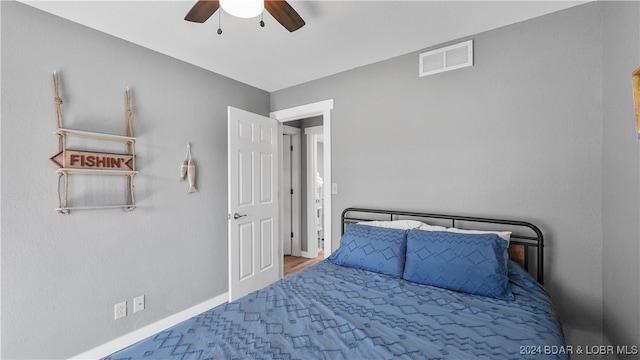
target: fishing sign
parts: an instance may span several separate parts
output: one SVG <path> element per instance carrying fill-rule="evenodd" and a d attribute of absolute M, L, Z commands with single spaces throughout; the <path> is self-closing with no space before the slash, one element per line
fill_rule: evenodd
<path fill-rule="evenodd" d="M 62 168 L 85 169 L 121 170 L 133 170 L 132 162 L 134 155 L 107 153 L 79 151 L 66 149 L 58 153 L 49 159 Z"/>

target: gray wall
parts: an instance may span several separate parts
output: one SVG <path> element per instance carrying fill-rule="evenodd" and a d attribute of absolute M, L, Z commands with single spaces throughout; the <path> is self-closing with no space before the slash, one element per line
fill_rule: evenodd
<path fill-rule="evenodd" d="M 634 119 L 635 115 L 631 87 L 631 71 L 640 65 L 640 2 L 607 2 L 603 8 L 603 190 L 603 276 L 604 310 L 604 333 L 608 341 L 616 345 L 637 345 L 640 338 L 640 299 L 638 255 L 640 248 L 640 231 L 639 227 L 640 211 L 640 159 Z"/>
<path fill-rule="evenodd" d="M 271 109 L 277 110 L 331 98 L 335 99 L 335 108 L 332 112 L 332 181 L 339 183 L 339 194 L 333 196 L 333 248 L 339 245 L 339 214 L 347 206 L 366 206 L 502 217 L 528 220 L 540 226 L 546 237 L 546 285 L 562 317 L 568 342 L 577 345 L 602 343 L 603 311 L 602 150 L 602 32 L 600 3 L 592 3 L 474 36 L 475 63 L 472 67 L 422 78 L 418 77 L 418 52 L 395 58 L 280 91 L 271 94 Z"/>
<path fill-rule="evenodd" d="M 2 358 L 63 358 L 75 355 L 219 295 L 227 291 L 227 167 L 226 106 L 231 105 L 265 115 L 269 114 L 269 94 L 265 92 L 17 3 L 2 1 L 1 25 L 2 57 L 1 186 Z M 124 88 L 131 86 L 139 173 L 134 179 L 138 208 L 130 213 L 117 210 L 77 211 L 65 217 L 54 212 L 57 205 L 55 166 L 48 160 L 58 150 L 51 74 L 55 68 L 61 73 L 61 91 L 65 126 L 91 131 L 125 134 Z M 191 142 L 193 157 L 197 164 L 197 193 L 187 195 L 187 184 L 178 182 L 180 165 L 185 155 L 187 142 Z M 114 304 L 125 300 L 129 303 L 129 315 L 121 320 L 113 321 Z M 142 294 L 146 296 L 146 310 L 132 315 L 132 298 Z M 82 200 L 92 201 L 92 194 L 87 194 Z"/>

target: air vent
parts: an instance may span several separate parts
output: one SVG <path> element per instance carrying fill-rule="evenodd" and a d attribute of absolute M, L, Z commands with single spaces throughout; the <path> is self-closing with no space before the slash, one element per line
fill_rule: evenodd
<path fill-rule="evenodd" d="M 461 43 L 419 54 L 420 63 L 419 74 L 421 76 L 425 76 L 452 70 L 474 65 L 473 64 L 473 40 L 469 40 Z"/>

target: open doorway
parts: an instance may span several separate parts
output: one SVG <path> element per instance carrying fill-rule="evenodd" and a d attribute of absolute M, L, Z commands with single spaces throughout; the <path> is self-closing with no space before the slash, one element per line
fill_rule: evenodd
<path fill-rule="evenodd" d="M 321 124 L 315 124 L 315 126 L 322 126 L 321 134 L 316 138 L 321 140 L 322 146 L 319 151 L 324 156 L 321 164 L 323 179 L 323 185 L 320 190 L 322 195 L 322 208 L 313 208 L 322 214 L 322 236 L 324 241 L 315 244 L 316 252 L 307 250 L 307 248 L 303 249 L 301 240 L 301 256 L 304 250 L 307 252 L 306 256 L 317 256 L 318 252 L 324 258 L 328 257 L 332 252 L 331 235 L 332 222 L 331 219 L 331 193 L 332 186 L 331 177 L 331 113 L 334 101 L 332 99 L 281 110 L 270 113 L 271 118 L 278 120 L 281 124 L 281 131 L 285 124 L 289 126 L 293 121 L 314 118 L 321 119 Z M 310 231 L 306 228 L 301 230 L 301 234 L 306 234 Z M 281 187 L 281 195 L 288 191 Z M 281 246 L 280 256 L 285 256 L 282 250 L 284 246 Z M 301 204 L 302 209 L 306 209 L 306 204 Z M 300 148 L 304 150 L 306 147 L 302 144 Z M 281 274 L 283 274 L 283 265 L 281 265 Z M 317 230 L 315 240 L 318 241 Z M 301 183 L 307 183 L 305 178 Z M 283 155 L 281 152 L 280 156 L 281 160 Z M 301 158 L 307 158 L 304 154 Z M 307 172 L 301 171 L 302 175 Z M 307 136 L 300 136 L 303 139 Z M 311 201 L 315 205 L 315 200 Z M 285 226 L 281 222 L 281 227 Z M 303 197 L 307 199 L 308 195 Z"/>
<path fill-rule="evenodd" d="M 283 124 L 282 145 L 283 156 L 282 167 L 282 211 L 284 270 L 285 277 L 294 268 L 298 270 L 306 264 L 310 265 L 318 261 L 310 262 L 304 259 L 311 259 L 320 260 L 324 258 L 324 219 L 324 152 L 323 119 L 321 115 L 313 118 L 290 121 Z"/>
<path fill-rule="evenodd" d="M 285 256 L 301 257 L 301 240 L 302 236 L 301 227 L 301 220 L 302 212 L 301 208 L 303 193 L 301 190 L 301 183 L 302 179 L 301 174 L 301 130 L 299 127 L 284 125 L 282 133 L 282 170 L 281 174 L 282 188 L 281 215 L 282 229 L 281 233 L 282 239 L 282 251 Z"/>

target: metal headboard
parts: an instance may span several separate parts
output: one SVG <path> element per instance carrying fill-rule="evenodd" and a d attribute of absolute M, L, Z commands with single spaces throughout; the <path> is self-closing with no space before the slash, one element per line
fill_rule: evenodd
<path fill-rule="evenodd" d="M 521 265 L 530 272 L 530 249 L 535 255 L 535 263 L 537 280 L 542 286 L 544 282 L 543 261 L 543 234 L 538 227 L 528 222 L 512 220 L 477 217 L 405 211 L 361 208 L 347 208 L 342 212 L 341 221 L 343 235 L 347 224 L 364 221 L 379 220 L 390 220 L 409 219 L 427 222 L 431 225 L 438 225 L 466 229 L 487 229 L 505 231 L 512 231 L 509 251 L 511 255 L 516 252 L 521 252 L 522 260 Z M 494 228 L 500 224 L 500 229 Z M 469 224 L 474 224 L 470 228 Z"/>

